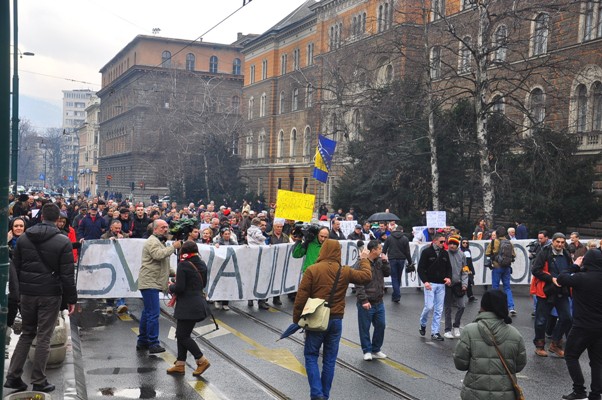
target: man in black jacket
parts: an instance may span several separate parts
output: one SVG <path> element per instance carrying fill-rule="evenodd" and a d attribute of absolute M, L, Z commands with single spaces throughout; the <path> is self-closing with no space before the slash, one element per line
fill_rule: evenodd
<path fill-rule="evenodd" d="M 61 212 L 55 204 L 45 204 L 41 210 L 42 223 L 28 229 L 18 240 L 12 260 L 18 277 L 22 320 L 22 332 L 13 354 L 4 387 L 20 390 L 26 390 L 27 386 L 22 379 L 23 367 L 33 340 L 38 339 L 33 360 L 31 379 L 34 391 L 51 392 L 56 387 L 47 381 L 45 371 L 50 349 L 50 341 L 57 319 L 62 300 L 68 304 L 69 313 L 73 312 L 77 297 L 74 275 L 74 267 L 71 241 L 55 226 Z"/>
<path fill-rule="evenodd" d="M 568 271 L 561 273 L 556 280 L 560 286 L 572 288 L 573 304 L 573 323 L 566 344 L 564 355 L 568 370 L 573 382 L 573 392 L 562 397 L 564 399 L 588 399 L 583 374 L 579 361 L 581 354 L 587 349 L 590 361 L 591 373 L 591 391 L 589 395 L 589 399 L 600 399 L 602 395 L 602 337 L 600 333 L 602 329 L 602 278 L 602 251 L 598 249 L 590 249 L 582 259 L 574 260 L 577 265 L 582 264 L 582 271 L 572 274 Z"/>
<path fill-rule="evenodd" d="M 400 296 L 401 278 L 406 262 L 411 262 L 411 256 L 408 238 L 403 233 L 403 227 L 398 225 L 397 225 L 392 233 L 386 238 L 383 248 L 383 253 L 387 255 L 391 266 L 391 278 L 393 290 L 392 297 L 392 301 L 396 303 L 400 303 Z"/>
<path fill-rule="evenodd" d="M 152 221 L 147 216 L 142 205 L 137 205 L 135 211 L 135 215 L 132 220 L 131 225 L 130 238 L 143 238 L 148 228 L 148 226 Z"/>
<path fill-rule="evenodd" d="M 426 332 L 426 325 L 430 312 L 433 311 L 433 317 L 431 327 L 431 340 L 442 341 L 445 339 L 439 333 L 440 322 L 444 304 L 445 292 L 445 287 L 451 285 L 451 275 L 452 269 L 448 253 L 444 248 L 446 240 L 442 233 L 436 233 L 433 238 L 432 244 L 424 249 L 421 254 L 417 270 L 419 276 L 424 285 L 424 292 L 425 304 L 420 319 L 420 327 L 419 332 L 422 337 Z"/>

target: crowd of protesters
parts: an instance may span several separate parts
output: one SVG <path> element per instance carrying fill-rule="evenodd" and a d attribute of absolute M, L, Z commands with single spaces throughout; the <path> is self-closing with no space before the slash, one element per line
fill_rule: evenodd
<path fill-rule="evenodd" d="M 419 334 L 425 337 L 429 318 L 431 340 L 457 339 L 456 367 L 468 371 L 461 398 L 477 398 L 487 389 L 475 381 L 484 373 L 480 364 L 469 357 L 473 345 L 491 363 L 497 363 L 491 352 L 493 341 L 500 340 L 500 346 L 512 346 L 516 358 L 509 363 L 513 378 L 525 366 L 524 344 L 517 330 L 505 328 L 516 314 L 511 285 L 512 264 L 515 254 L 511 241 L 528 239 L 527 227 L 519 220 L 510 226 L 488 227 L 485 220 L 480 220 L 470 236 L 451 226 L 436 229 L 428 227 L 408 235 L 395 221 L 360 221 L 353 208 L 330 213 L 325 203 L 318 208 L 318 220 L 330 222 L 329 227 L 320 228 L 310 243 L 302 244 L 303 238 L 294 235 L 295 221 L 275 218 L 276 204 L 265 205 L 262 201 L 251 202 L 193 203 L 181 206 L 174 202 L 138 202 L 98 197 L 70 199 L 59 198 L 53 199 L 61 211 L 57 227 L 74 243 L 73 257 L 77 261 L 77 244 L 86 240 L 107 239 L 148 238 L 153 235 L 159 219 L 167 224 L 194 218 L 197 222 L 184 241 L 214 246 L 262 245 L 294 243 L 293 257 L 304 258 L 303 273 L 320 259 L 323 244 L 330 240 L 356 240 L 360 248 L 367 244 L 363 257 L 371 263 L 373 281 L 363 280 L 357 291 L 358 313 L 364 361 L 387 357 L 381 350 L 384 338 L 384 277 L 391 275 L 393 289 L 390 300 L 395 303 L 401 302 L 401 276 L 405 268 L 413 268 L 409 243 L 425 244 L 419 257 L 416 270 L 423 285 L 424 306 L 419 323 Z M 568 241 L 564 234 L 541 231 L 529 247 L 532 276 L 531 290 L 534 300 L 534 353 L 544 358 L 551 352 L 558 357 L 565 357 L 574 386 L 567 399 L 588 399 L 578 361 L 582 352 L 588 349 L 592 370 L 592 389 L 589 399 L 601 399 L 602 338 L 592 333 L 602 330 L 602 302 L 599 295 L 593 295 L 592 281 L 596 283 L 602 271 L 602 253 L 598 239 L 583 244 L 577 232 L 570 233 Z M 473 290 L 475 272 L 470 249 L 470 240 L 488 241 L 486 247 L 487 265 L 492 271 L 492 289 L 499 294 L 483 296 L 481 305 L 483 314 L 468 327 L 461 329 L 461 320 L 466 301 L 477 302 Z M 52 201 L 40 192 L 15 197 L 9 207 L 11 217 L 8 241 L 10 250 L 26 229 L 40 223 L 42 205 Z M 356 221 L 353 232 L 345 236 L 341 230 L 340 221 Z M 499 386 L 500 398 L 508 398 L 514 389 L 512 385 L 503 384 Z M 180 373 L 186 348 L 182 346 L 180 358 L 171 372 Z M 214 301 L 214 308 L 229 311 L 229 301 Z M 128 309 L 123 299 L 117 299 L 117 312 L 124 312 Z M 256 299 L 259 309 L 269 309 L 268 299 Z M 188 349 L 199 361 L 203 357 L 201 351 L 193 347 Z M 371 323 L 378 333 L 372 340 L 368 334 Z M 283 305 L 278 295 L 271 300 L 275 306 Z M 442 316 L 446 325 L 443 336 L 439 330 Z M 315 385 L 318 371 L 314 371 L 309 383 Z M 590 294 L 596 306 L 583 300 Z M 504 372 L 493 378 L 499 380 L 507 379 Z M 545 347 L 546 336 L 552 338 L 550 345 Z M 502 336 L 513 337 L 504 344 Z M 254 307 L 254 301 L 248 299 L 248 307 Z M 452 308 L 457 311 L 452 321 Z M 199 280 L 206 284 L 207 276 Z M 14 319 L 9 308 L 9 320 Z M 304 305 L 295 303 L 296 309 Z"/>

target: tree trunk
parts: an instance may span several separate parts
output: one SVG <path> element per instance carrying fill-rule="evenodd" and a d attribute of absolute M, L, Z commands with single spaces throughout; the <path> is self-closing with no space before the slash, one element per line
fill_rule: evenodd
<path fill-rule="evenodd" d="M 428 135 L 431 159 L 430 161 L 431 167 L 431 184 L 432 210 L 436 211 L 440 209 L 439 194 L 439 177 L 437 153 L 437 148 L 434 117 L 433 102 L 433 97 L 430 53 L 428 36 L 429 18 L 429 10 L 424 1 L 422 2 L 424 35 L 425 41 L 424 51 L 426 75 L 426 103 L 428 119 Z"/>
<path fill-rule="evenodd" d="M 483 202 L 484 218 L 487 222 L 489 226 L 493 226 L 494 218 L 494 188 L 492 182 L 492 170 L 491 166 L 492 156 L 489 151 L 487 126 L 488 116 L 486 107 L 489 85 L 487 67 L 487 47 L 485 43 L 488 39 L 486 36 L 489 31 L 488 1 L 481 1 L 478 3 L 479 27 L 477 37 L 477 45 L 474 53 L 476 65 L 475 84 L 475 108 L 477 141 L 481 172 L 481 181 L 483 196 Z"/>

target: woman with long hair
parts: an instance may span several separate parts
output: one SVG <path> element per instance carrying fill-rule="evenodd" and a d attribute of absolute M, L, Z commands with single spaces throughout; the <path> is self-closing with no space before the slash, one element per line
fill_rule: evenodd
<path fill-rule="evenodd" d="M 175 283 L 169 285 L 169 291 L 177 296 L 174 313 L 174 317 L 177 321 L 176 331 L 177 349 L 177 359 L 172 367 L 167 370 L 167 374 L 185 374 L 186 357 L 189 351 L 195 359 L 197 367 L 191 375 L 199 376 L 211 365 L 203 354 L 195 340 L 191 339 L 191 334 L 197 322 L 204 320 L 208 315 L 204 291 L 207 280 L 207 266 L 198 253 L 198 247 L 195 242 L 187 241 L 182 246 L 180 253 L 180 260 L 177 266 Z"/>

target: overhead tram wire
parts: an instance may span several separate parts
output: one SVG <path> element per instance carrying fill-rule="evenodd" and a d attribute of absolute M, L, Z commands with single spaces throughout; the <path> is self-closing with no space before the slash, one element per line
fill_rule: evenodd
<path fill-rule="evenodd" d="M 170 56 L 169 58 L 170 62 L 172 58 L 183 51 L 187 48 L 191 46 L 226 21 L 237 13 L 253 0 L 243 0 L 243 5 L 228 15 L 199 36 L 195 39 L 190 41 L 180 49 Z M 137 78 L 123 85 L 120 90 L 126 89 L 130 85 L 136 82 L 144 76 L 140 74 Z M 165 61 L 161 62 L 153 67 L 161 67 Z"/>
<path fill-rule="evenodd" d="M 36 72 L 19 69 L 19 72 L 23 72 L 31 74 L 43 76 L 58 79 L 64 80 L 77 83 L 81 83 L 91 85 L 98 86 L 102 86 L 100 85 L 101 84 L 84 81 L 74 79 L 65 77 L 63 77 L 52 75 Z"/>

